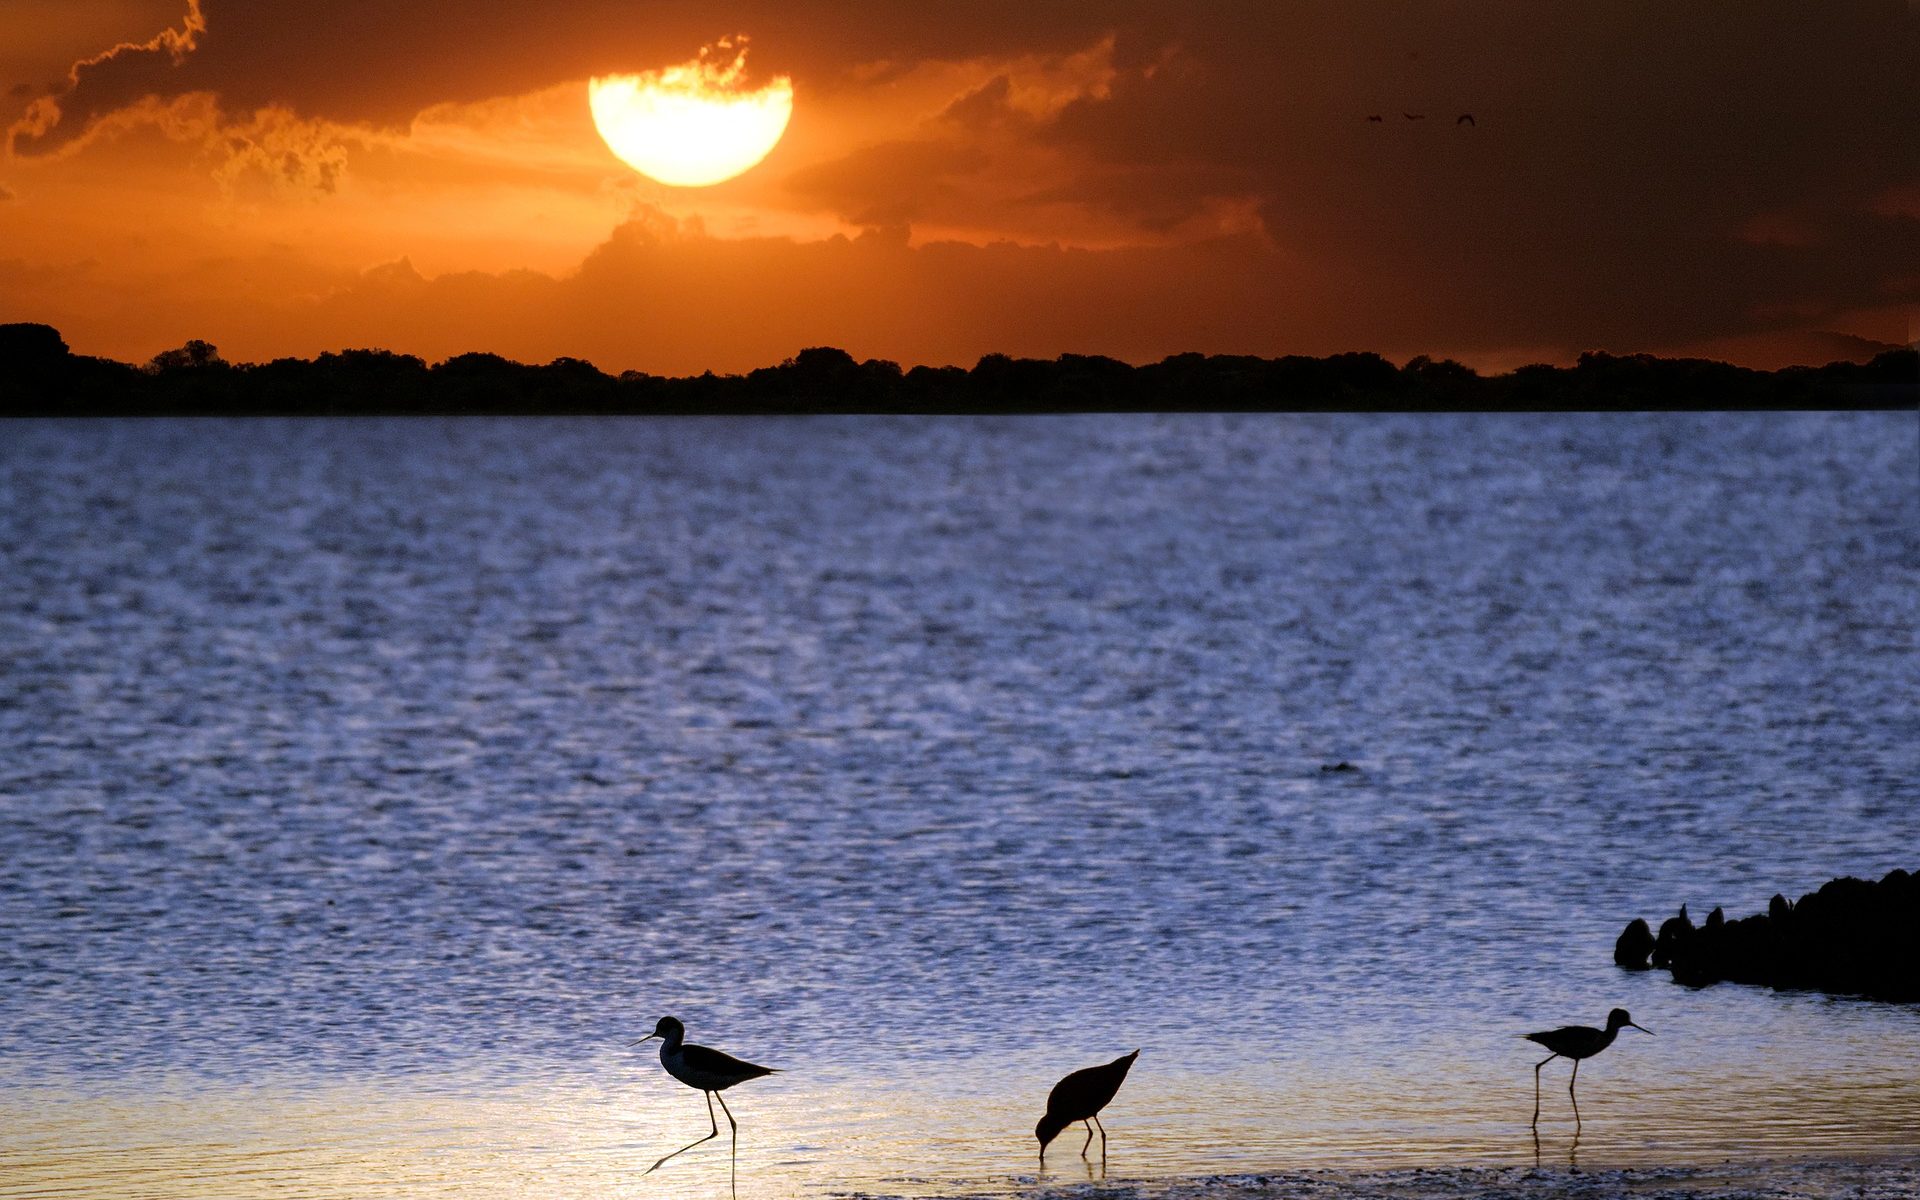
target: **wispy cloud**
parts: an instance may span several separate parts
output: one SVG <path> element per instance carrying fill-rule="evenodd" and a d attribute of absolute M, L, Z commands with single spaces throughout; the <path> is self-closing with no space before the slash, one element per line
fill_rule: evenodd
<path fill-rule="evenodd" d="M 187 0 L 187 10 L 178 28 L 168 27 L 146 42 L 122 42 L 72 64 L 64 91 L 34 99 L 6 132 L 9 152 L 48 152 L 79 135 L 94 120 L 131 101 L 166 89 L 151 86 L 157 73 L 179 66 L 199 45 L 199 38 L 208 31 L 200 0 Z"/>

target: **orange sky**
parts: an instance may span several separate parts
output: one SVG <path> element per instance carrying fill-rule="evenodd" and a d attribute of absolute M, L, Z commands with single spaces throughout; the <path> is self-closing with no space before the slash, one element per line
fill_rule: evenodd
<path fill-rule="evenodd" d="M 374 345 L 439 358 L 471 349 L 669 373 L 746 370 L 819 343 L 905 363 L 971 363 L 983 353 L 1103 353 L 1138 362 L 1177 352 L 1436 354 L 1494 369 L 1596 349 L 1710 353 L 1759 366 L 1857 356 L 1910 339 L 1920 288 L 1920 9 L 1910 2 L 1285 0 L 903 3 L 892 0 L 558 0 L 427 5 L 384 0 L 8 0 L 0 6 L 0 99 L 10 131 L 0 166 L 0 319 L 55 323 L 77 351 L 136 361 L 199 336 L 239 361 Z M 744 32 L 753 79 L 790 75 L 796 100 L 787 136 L 758 168 L 709 189 L 673 189 L 639 176 L 606 150 L 586 108 L 589 76 L 662 67 Z"/>

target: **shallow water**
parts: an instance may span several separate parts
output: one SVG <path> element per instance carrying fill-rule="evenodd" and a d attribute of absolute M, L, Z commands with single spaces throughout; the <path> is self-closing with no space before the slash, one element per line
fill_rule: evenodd
<path fill-rule="evenodd" d="M 1611 941 L 1631 915 L 1756 911 L 1834 876 L 1920 867 L 1920 733 L 1913 704 L 1920 565 L 1920 428 L 1912 414 L 13 423 L 0 452 L 0 1194 L 243 1195 L 709 1195 L 726 1172 L 725 1135 L 640 1182 L 637 1171 L 697 1133 L 703 1104 L 626 1043 L 670 1010 L 701 1040 L 788 1070 L 727 1094 L 742 1123 L 740 1186 L 752 1195 L 1017 1189 L 1087 1180 L 1069 1132 L 1034 1183 L 1030 1129 L 1048 1085 L 1068 1069 L 1144 1048 L 1111 1117 L 1113 1177 L 1145 1182 L 1227 1172 L 1530 1166 L 1533 1047 L 1513 1035 L 1626 1007 L 1647 1027 L 1581 1069 L 1583 1137 L 1574 1149 L 1563 1062 L 1547 1068 L 1542 1160 L 1597 1168 L 1879 1154 L 1920 1145 L 1920 1010 L 1727 986 L 1696 992 L 1611 967 Z"/>

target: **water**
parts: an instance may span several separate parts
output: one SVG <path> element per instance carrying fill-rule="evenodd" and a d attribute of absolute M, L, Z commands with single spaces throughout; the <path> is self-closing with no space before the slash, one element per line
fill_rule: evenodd
<path fill-rule="evenodd" d="M 1617 1003 L 1648 1027 L 1582 1068 L 1583 1138 L 1574 1146 L 1562 1062 L 1548 1068 L 1540 1161 L 1610 1171 L 1810 1158 L 1867 1163 L 1920 1146 L 1920 1010 L 1727 986 L 1696 992 L 1610 965 L 1625 920 L 1724 905 L 1737 917 L 1837 876 L 1920 866 L 1920 727 L 1913 704 L 1920 569 L 1920 427 L 1910 413 L 1769 415 L 11 423 L 0 442 L 0 1195 L 709 1196 L 726 1181 L 726 1135 L 641 1181 L 646 1164 L 697 1135 L 702 1102 L 627 1043 L 671 1011 L 697 1040 L 788 1070 L 734 1090 L 744 1194 L 1007 1192 L 1087 1181 L 1071 1130 L 1036 1178 L 1030 1131 L 1048 1085 L 1067 1070 L 1144 1048 L 1111 1117 L 1111 1180 L 1151 1190 L 1201 1175 L 1449 1168 L 1468 1191 L 1533 1162 L 1530 1028 L 1599 1021 Z"/>

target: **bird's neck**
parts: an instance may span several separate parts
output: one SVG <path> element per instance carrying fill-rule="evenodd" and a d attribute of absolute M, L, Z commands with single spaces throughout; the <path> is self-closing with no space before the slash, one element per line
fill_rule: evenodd
<path fill-rule="evenodd" d="M 1604 1031 L 1599 1045 L 1602 1050 L 1610 1045 L 1616 1038 L 1623 1026 L 1610 1024 Z"/>
<path fill-rule="evenodd" d="M 676 1031 L 662 1036 L 661 1056 L 678 1054 L 684 1042 L 684 1032 Z"/>

